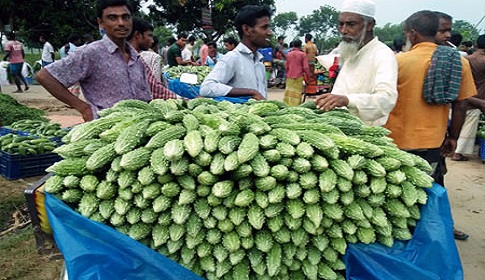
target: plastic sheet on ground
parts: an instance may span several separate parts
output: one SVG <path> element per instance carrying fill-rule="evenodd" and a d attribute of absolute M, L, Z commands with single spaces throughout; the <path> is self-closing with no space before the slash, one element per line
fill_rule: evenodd
<path fill-rule="evenodd" d="M 188 99 L 192 99 L 198 97 L 200 92 L 200 85 L 193 85 L 181 82 L 180 83 L 180 79 L 172 79 L 166 74 L 165 74 L 168 84 L 168 89 L 180 96 Z M 224 101 L 228 101 L 234 103 L 246 103 L 251 97 L 226 97 L 223 96 L 219 97 L 212 98 L 219 102 Z"/>
<path fill-rule="evenodd" d="M 463 279 L 463 271 L 453 234 L 453 222 L 446 190 L 438 184 L 434 184 L 432 188 L 427 190 L 429 196 L 427 204 L 422 207 L 420 220 L 415 229 L 412 239 L 406 242 L 396 242 L 393 247 L 389 248 L 379 244 L 364 245 L 360 244 L 352 244 L 348 247 L 345 257 L 347 279 L 356 280 L 371 280 L 376 279 L 396 280 L 415 279 L 424 280 L 439 279 L 456 280 Z"/>
<path fill-rule="evenodd" d="M 188 280 L 201 278 L 174 262 L 153 250 L 109 227 L 100 223 L 92 221 L 83 217 L 52 195 L 46 194 L 45 205 L 56 243 L 63 254 L 70 280 L 85 279 L 157 279 L 172 280 L 181 279 Z M 432 188 L 427 190 L 429 195 L 428 203 L 422 207 L 421 218 L 417 225 L 412 239 L 407 242 L 396 242 L 392 248 L 388 248 L 379 244 L 350 244 L 344 257 L 347 268 L 347 279 L 358 280 L 396 280 L 413 279 L 426 280 L 431 279 L 454 280 L 463 279 L 463 271 L 452 231 L 453 225 L 448 197 L 445 189 L 435 183 Z"/>
<path fill-rule="evenodd" d="M 95 280 L 118 279 L 142 280 L 151 279 L 177 280 L 181 279 L 188 280 L 201 280 L 201 278 L 177 263 L 110 227 L 88 219 L 75 212 L 68 206 L 50 194 L 46 194 L 45 204 L 49 222 L 53 230 L 56 243 L 63 255 L 70 280 Z"/>

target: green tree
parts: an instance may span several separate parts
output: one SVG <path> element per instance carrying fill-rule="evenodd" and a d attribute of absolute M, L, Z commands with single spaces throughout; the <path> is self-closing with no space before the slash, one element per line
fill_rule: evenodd
<path fill-rule="evenodd" d="M 299 23 L 299 35 L 303 36 L 308 33 L 312 34 L 314 38 L 314 42 L 322 53 L 329 50 L 333 49 L 339 41 L 339 35 L 337 26 L 338 18 L 338 12 L 333 6 L 325 5 L 314 11 L 310 15 L 302 17 Z"/>
<path fill-rule="evenodd" d="M 98 25 L 96 21 L 96 0 L 79 0 L 75 1 L 55 0 L 0 0 L 0 30 L 5 30 L 5 25 L 9 24 L 12 30 L 17 32 L 19 38 L 31 47 L 40 47 L 38 40 L 39 34 L 44 33 L 48 35 L 53 46 L 58 48 L 64 44 L 71 33 L 76 33 L 81 34 L 90 33 L 99 37 Z M 139 10 L 141 0 L 130 0 L 137 12 Z"/>
<path fill-rule="evenodd" d="M 272 21 L 274 28 L 274 32 L 280 36 L 285 36 L 288 31 L 294 29 L 298 26 L 298 17 L 296 13 L 297 12 L 289 12 L 285 13 L 277 14 Z"/>
<path fill-rule="evenodd" d="M 155 23 L 166 22 L 174 25 L 176 32 L 182 32 L 203 33 L 209 38 L 216 41 L 224 34 L 228 31 L 233 30 L 234 20 L 238 10 L 245 5 L 249 4 L 268 5 L 274 8 L 274 0 L 220 0 L 216 1 L 202 0 L 154 0 L 154 4 L 149 6 L 149 16 L 153 19 Z M 204 29 L 205 23 L 202 22 L 202 13 L 203 9 L 207 9 L 211 11 L 212 29 Z"/>
<path fill-rule="evenodd" d="M 402 26 L 399 24 L 394 24 L 388 23 L 381 27 L 376 27 L 374 28 L 374 32 L 375 36 L 377 36 L 381 42 L 383 42 L 388 45 L 391 46 L 394 39 L 399 38 L 403 39 L 404 38 Z"/>
<path fill-rule="evenodd" d="M 479 35 L 479 30 L 478 30 L 470 23 L 466 21 L 462 20 L 457 20 L 453 22 L 453 31 L 459 32 L 462 36 L 463 37 L 462 41 L 471 41 L 474 43 L 476 39 Z"/>

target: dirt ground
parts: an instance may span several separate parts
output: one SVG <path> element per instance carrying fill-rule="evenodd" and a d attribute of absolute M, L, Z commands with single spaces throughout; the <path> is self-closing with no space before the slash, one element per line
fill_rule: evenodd
<path fill-rule="evenodd" d="M 448 160 L 448 173 L 445 178 L 445 182 L 448 193 L 456 228 L 468 233 L 471 237 L 465 241 L 456 241 L 463 267 L 466 280 L 474 280 L 483 279 L 485 272 L 485 201 L 484 163 L 478 156 L 477 152 L 470 156 L 470 161 L 457 162 Z M 51 96 L 40 85 L 32 85 L 29 91 L 19 94 L 11 94 L 24 105 L 45 110 L 52 120 L 60 123 L 64 126 L 70 126 L 74 124 L 82 122 L 79 113 L 74 110 L 69 108 Z M 279 89 L 270 89 L 269 98 L 281 100 L 283 95 L 283 90 Z M 26 180 L 19 180 L 17 185 L 11 186 L 23 190 L 30 181 Z M 15 90 L 15 86 L 2 86 L 3 93 L 10 93 Z M 0 275 L 0 279 L 4 279 Z"/>

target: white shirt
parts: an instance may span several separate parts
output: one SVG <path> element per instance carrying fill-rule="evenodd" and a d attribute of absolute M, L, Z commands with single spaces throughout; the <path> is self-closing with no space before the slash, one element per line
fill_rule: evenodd
<path fill-rule="evenodd" d="M 192 57 L 192 55 L 193 55 L 191 50 L 186 46 L 181 52 L 181 55 L 182 61 L 190 61 Z"/>
<path fill-rule="evenodd" d="M 267 98 L 267 84 L 265 68 L 262 62 L 263 56 L 258 52 L 253 53 L 249 48 L 242 43 L 239 43 L 236 48 L 223 56 L 217 63 L 212 70 L 206 77 L 200 88 L 200 95 L 206 97 L 216 97 L 225 96 L 234 88 L 240 88 L 253 89 L 259 92 L 263 97 Z"/>
<path fill-rule="evenodd" d="M 157 53 L 152 50 L 147 50 L 149 51 L 142 51 L 140 54 L 143 59 L 149 67 L 154 75 L 157 81 L 161 83 L 161 78 L 162 72 L 161 68 L 162 62 L 162 57 Z"/>
<path fill-rule="evenodd" d="M 376 37 L 360 49 L 355 57 L 345 62 L 341 68 L 333 88 L 332 94 L 343 95 L 347 96 L 349 100 L 348 108 L 351 113 L 359 117 L 365 124 L 370 125 L 380 126 L 385 124 L 391 111 L 395 106 L 397 98 L 397 84 L 398 70 L 397 61 L 393 52 L 390 48 L 380 41 Z"/>
<path fill-rule="evenodd" d="M 52 45 L 48 42 L 46 41 L 43 46 L 42 52 L 41 59 L 42 60 L 46 62 L 53 62 L 52 55 L 53 52 L 54 54 L 54 49 Z"/>

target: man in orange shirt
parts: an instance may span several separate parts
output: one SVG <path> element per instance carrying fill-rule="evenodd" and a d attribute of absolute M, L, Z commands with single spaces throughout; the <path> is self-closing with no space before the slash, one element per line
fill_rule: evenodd
<path fill-rule="evenodd" d="M 447 171 L 443 156 L 450 155 L 456 148 L 457 140 L 465 118 L 467 98 L 476 94 L 475 87 L 469 64 L 466 60 L 461 60 L 459 54 L 446 47 L 438 48 L 435 37 L 442 28 L 437 13 L 430 11 L 419 11 L 409 17 L 404 23 L 404 28 L 407 44 L 411 43 L 412 47 L 410 51 L 401 53 L 396 56 L 398 63 L 398 97 L 396 105 L 391 112 L 385 127 L 392 131 L 390 135 L 399 148 L 420 156 L 427 160 L 435 169 L 433 176 L 436 182 L 444 187 L 444 175 Z M 427 80 L 433 78 L 434 73 L 430 69 L 431 61 L 436 62 L 434 54 L 449 49 L 455 63 L 452 67 L 438 69 L 452 72 L 450 82 L 444 79 L 439 81 L 458 94 L 448 103 L 430 104 L 425 101 L 423 89 Z M 452 107 L 452 115 L 450 127 L 448 130 L 449 103 Z M 455 233 L 455 239 L 467 239 L 467 235 L 458 237 Z"/>

